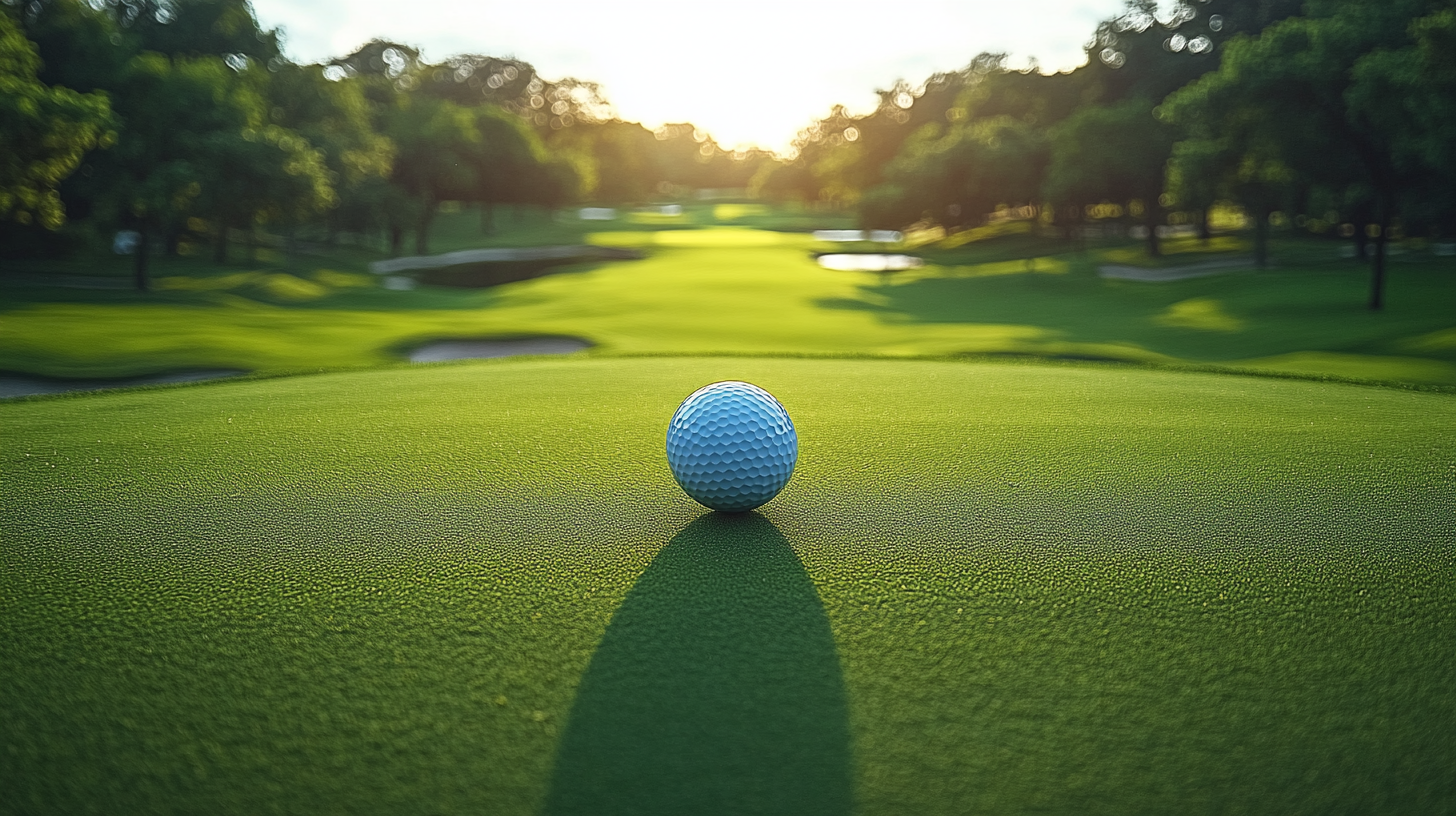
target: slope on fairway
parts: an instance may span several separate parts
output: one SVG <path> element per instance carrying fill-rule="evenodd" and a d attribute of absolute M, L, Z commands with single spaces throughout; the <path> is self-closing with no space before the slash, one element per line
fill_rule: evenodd
<path fill-rule="evenodd" d="M 1449 812 L 1456 808 L 1456 533 L 1456 400 L 1444 395 L 1306 382 L 1138 370 L 919 362 L 740 359 L 620 359 L 494 362 L 230 383 L 0 405 L 0 741 L 1 812 L 663 813 L 715 809 L 747 813 L 1204 813 Z M 706 515 L 673 485 L 661 452 L 665 423 L 679 400 L 706 381 L 743 378 L 772 390 L 792 412 L 801 438 L 800 466 L 786 491 L 754 517 Z"/>

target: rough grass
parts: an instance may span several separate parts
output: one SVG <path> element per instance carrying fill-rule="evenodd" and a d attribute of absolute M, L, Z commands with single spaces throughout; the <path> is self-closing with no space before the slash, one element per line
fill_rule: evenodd
<path fill-rule="evenodd" d="M 507 361 L 229 383 L 0 405 L 0 741 L 1 812 L 701 813 L 705 794 L 733 812 L 980 813 L 1435 813 L 1456 810 L 1456 558 L 1449 509 L 1456 504 L 1456 401 L 1444 394 L 1218 375 L 1002 364 L 721 359 Z M 799 426 L 802 459 L 792 483 L 756 517 L 707 516 L 673 485 L 661 451 L 666 418 L 693 388 L 723 377 L 757 381 L 781 398 Z"/>

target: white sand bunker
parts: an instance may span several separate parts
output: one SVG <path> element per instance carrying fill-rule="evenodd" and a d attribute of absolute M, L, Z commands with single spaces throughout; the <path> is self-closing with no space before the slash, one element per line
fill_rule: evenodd
<path fill-rule="evenodd" d="M 459 340 L 439 341 L 422 346 L 410 352 L 407 358 L 412 362 L 421 363 L 465 359 L 481 359 L 525 355 L 566 354 L 590 348 L 592 344 L 579 338 L 565 337 L 536 337 L 532 338 L 477 340 Z"/>

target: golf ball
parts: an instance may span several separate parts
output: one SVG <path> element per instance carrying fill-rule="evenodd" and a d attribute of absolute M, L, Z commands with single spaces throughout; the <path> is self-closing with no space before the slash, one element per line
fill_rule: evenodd
<path fill-rule="evenodd" d="M 668 463 L 677 482 L 690 497 L 711 509 L 728 512 L 746 511 L 761 506 L 776 496 L 790 479 L 797 460 L 797 433 L 787 411 L 769 392 L 742 381 L 722 381 L 702 387 L 684 399 L 669 423 L 666 440 Z"/>

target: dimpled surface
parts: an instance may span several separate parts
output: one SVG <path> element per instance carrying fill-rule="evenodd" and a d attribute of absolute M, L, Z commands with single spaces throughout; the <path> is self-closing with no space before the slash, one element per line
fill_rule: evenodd
<path fill-rule="evenodd" d="M 669 424 L 666 443 L 668 462 L 676 481 L 689 496 L 711 509 L 728 512 L 747 511 L 763 505 L 779 493 L 791 477 L 798 456 L 797 433 L 786 410 L 769 392 L 751 384 L 735 380 L 710 384 L 692 393 L 679 407 Z"/>

